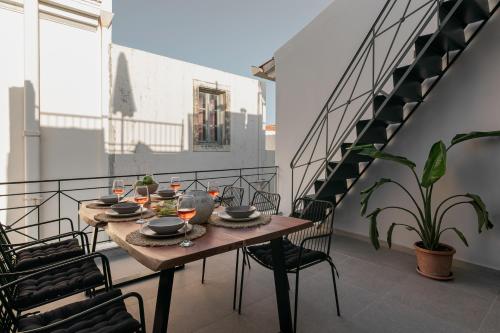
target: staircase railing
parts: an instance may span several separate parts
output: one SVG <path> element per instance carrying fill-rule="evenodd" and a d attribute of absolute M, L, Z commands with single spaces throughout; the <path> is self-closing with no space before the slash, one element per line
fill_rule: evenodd
<path fill-rule="evenodd" d="M 464 0 L 458 0 L 445 17 L 440 19 L 439 8 L 443 2 L 439 0 L 387 0 L 346 69 L 294 156 L 290 164 L 292 171 L 292 203 L 297 198 L 310 194 L 316 180 L 325 175 L 326 180 L 318 190 L 314 196 L 321 192 L 348 154 L 340 155 L 341 145 L 348 141 L 355 145 L 372 123 L 412 70 L 417 61 L 421 58 Z M 426 33 L 434 33 L 417 55 L 412 53 L 414 43 L 418 37 Z M 391 82 L 393 71 L 404 64 L 411 65 L 397 82 Z M 362 132 L 356 136 L 356 122 L 366 119 L 371 119 Z M 387 98 L 376 110 L 372 110 L 374 97 L 382 94 Z M 329 167 L 329 162 L 336 156 L 339 162 L 334 169 Z M 331 173 L 326 176 L 326 168 L 330 168 Z"/>

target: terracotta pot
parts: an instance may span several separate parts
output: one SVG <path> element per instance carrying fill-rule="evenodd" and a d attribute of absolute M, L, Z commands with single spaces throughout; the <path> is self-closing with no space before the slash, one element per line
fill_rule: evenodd
<path fill-rule="evenodd" d="M 430 278 L 441 280 L 452 279 L 451 267 L 454 253 L 456 252 L 454 248 L 445 244 L 439 244 L 440 250 L 430 250 L 423 248 L 422 242 L 416 242 L 414 245 L 415 247 L 417 263 L 417 270 L 420 274 Z"/>

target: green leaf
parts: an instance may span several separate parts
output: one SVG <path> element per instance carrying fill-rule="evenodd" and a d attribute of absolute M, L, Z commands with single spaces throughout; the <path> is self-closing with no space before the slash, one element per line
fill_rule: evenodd
<path fill-rule="evenodd" d="M 371 196 L 375 191 L 375 190 L 381 186 L 386 183 L 392 182 L 392 180 L 387 178 L 381 178 L 370 187 L 362 191 L 361 192 L 361 216 L 365 215 L 367 209 L 368 203 L 369 200 Z"/>
<path fill-rule="evenodd" d="M 444 230 L 443 231 L 449 230 L 453 230 L 458 236 L 467 247 L 469 246 L 467 241 L 463 233 L 456 228 L 455 227 L 451 227 Z"/>
<path fill-rule="evenodd" d="M 494 228 L 492 223 L 489 219 L 489 213 L 484 209 L 483 209 L 479 203 L 475 201 L 471 201 L 470 203 L 473 207 L 476 213 L 478 220 L 478 231 L 480 234 L 483 230 L 483 226 L 484 228 L 485 226 L 486 230 Z"/>
<path fill-rule="evenodd" d="M 371 157 L 375 159 L 381 159 L 395 162 L 406 166 L 413 169 L 417 165 L 412 161 L 408 160 L 407 158 L 402 156 L 394 155 L 380 151 L 372 145 L 364 145 L 362 146 L 357 146 L 352 148 L 352 150 L 356 150 L 358 154 L 367 156 Z"/>
<path fill-rule="evenodd" d="M 469 140 L 486 137 L 496 137 L 500 136 L 500 131 L 481 132 L 475 131 L 473 132 L 462 134 L 457 134 L 452 140 L 451 144 L 449 148 L 458 143 Z"/>
<path fill-rule="evenodd" d="M 388 247 L 391 248 L 392 246 L 392 237 L 393 231 L 396 225 L 396 223 L 392 223 L 387 232 L 387 239 Z"/>
<path fill-rule="evenodd" d="M 431 148 L 428 158 L 424 167 L 421 183 L 422 187 L 428 188 L 441 178 L 446 172 L 446 148 L 443 142 L 439 141 L 434 144 Z"/>
<path fill-rule="evenodd" d="M 370 218 L 370 228 L 369 233 L 371 241 L 375 249 L 377 250 L 380 248 L 379 235 L 377 227 L 377 217 L 381 210 L 379 207 L 367 216 L 368 217 Z"/>

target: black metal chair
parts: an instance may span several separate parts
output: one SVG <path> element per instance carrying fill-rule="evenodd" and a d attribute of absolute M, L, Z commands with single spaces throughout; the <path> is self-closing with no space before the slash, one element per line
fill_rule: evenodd
<path fill-rule="evenodd" d="M 30 333 L 41 332 L 45 333 L 52 332 L 70 332 L 75 333 L 82 332 L 116 332 L 125 333 L 140 332 L 145 333 L 144 309 L 142 297 L 134 292 L 123 295 L 120 290 L 112 290 L 98 295 L 93 298 L 66 305 L 47 312 L 21 315 L 13 305 L 13 296 L 16 290 L 24 283 L 31 280 L 37 280 L 55 270 L 71 269 L 74 261 L 61 262 L 4 284 L 0 285 L 0 326 L 1 332 L 11 333 L 20 332 Z M 128 313 L 124 301 L 128 298 L 136 298 L 139 308 L 140 322 L 136 320 Z M 89 260 L 86 258 L 81 258 L 77 260 Z"/>
<path fill-rule="evenodd" d="M 221 206 L 226 207 L 234 207 L 241 206 L 243 201 L 244 193 L 244 189 L 240 187 L 226 186 L 223 191 L 220 201 Z M 206 267 L 206 259 L 204 257 L 202 267 L 202 276 L 201 283 L 204 283 Z"/>
<path fill-rule="evenodd" d="M 334 287 L 337 315 L 340 316 L 340 314 L 335 274 L 339 275 L 330 255 L 330 249 L 333 230 L 334 205 L 330 202 L 318 200 L 314 200 L 307 198 L 299 198 L 294 203 L 293 211 L 291 216 L 309 220 L 315 222 L 314 226 L 304 230 L 291 234 L 284 238 L 283 243 L 285 259 L 285 264 L 287 273 L 291 273 L 296 275 L 295 293 L 294 300 L 294 331 L 296 332 L 297 326 L 299 279 L 300 271 L 307 268 L 326 261 L 330 265 Z M 272 254 L 270 243 L 252 246 L 243 249 L 249 256 L 261 265 L 269 269 L 273 269 Z M 241 312 L 243 290 L 244 268 L 242 264 L 239 305 L 238 311 Z"/>
<path fill-rule="evenodd" d="M 241 206 L 243 201 L 244 193 L 244 188 L 231 186 L 226 186 L 223 191 L 223 192 L 222 196 L 220 200 L 221 202 L 221 206 L 228 207 L 234 207 Z"/>
<path fill-rule="evenodd" d="M 0 223 L 0 251 L 5 259 L 10 272 L 16 272 L 34 269 L 65 260 L 81 256 L 89 252 L 90 254 L 88 237 L 83 231 L 75 231 L 72 220 L 68 218 L 59 218 L 48 221 L 42 222 L 32 225 L 24 226 L 13 228 L 6 227 Z M 71 231 L 51 237 L 19 243 L 12 243 L 8 235 L 12 233 L 26 234 L 20 231 L 49 224 L 56 222 L 66 222 L 69 224 Z"/>
<path fill-rule="evenodd" d="M 278 215 L 281 199 L 280 195 L 278 193 L 274 193 L 262 191 L 256 191 L 252 199 L 251 204 L 256 207 L 259 212 L 264 215 Z M 243 256 L 241 273 L 240 290 L 238 311 L 241 315 L 242 289 L 244 277 L 244 267 L 248 264 L 250 269 L 250 261 L 248 258 L 248 252 L 245 247 L 242 250 Z M 237 290 L 238 266 L 238 251 L 237 256 L 235 276 L 234 292 L 233 301 L 233 309 L 235 309 L 236 298 Z"/>
<path fill-rule="evenodd" d="M 19 279 L 19 281 L 14 288 L 6 289 L 9 293 L 9 303 L 10 307 L 20 313 L 57 300 L 82 292 L 92 295 L 94 290 L 99 287 L 103 286 L 106 291 L 112 288 L 112 281 L 109 263 L 107 257 L 100 253 L 95 253 L 86 255 L 59 262 L 55 264 L 49 265 L 32 270 L 16 271 L 11 271 L 7 262 L 8 259 L 2 255 L 0 259 L 0 286 L 10 285 L 12 281 Z M 95 260 L 100 259 L 103 272 L 98 268 Z M 27 276 L 31 278 L 24 278 Z"/>

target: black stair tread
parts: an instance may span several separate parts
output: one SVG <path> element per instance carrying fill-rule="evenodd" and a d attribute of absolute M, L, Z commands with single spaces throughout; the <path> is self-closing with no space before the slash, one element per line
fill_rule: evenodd
<path fill-rule="evenodd" d="M 370 127 L 381 127 L 386 128 L 388 124 L 387 123 L 376 119 L 372 121 L 372 119 L 362 119 L 364 120 L 359 120 L 356 125 L 356 128 L 360 131 L 364 129 L 368 123 L 372 122 L 370 125 Z"/>
<path fill-rule="evenodd" d="M 448 52 L 453 51 L 457 51 L 461 50 L 466 47 L 465 35 L 461 29 L 458 34 L 448 34 L 441 31 L 436 36 L 429 46 L 424 55 L 433 55 L 442 56 Z M 418 37 L 415 42 L 415 56 L 419 54 L 432 36 L 434 34 L 426 34 Z"/>
<path fill-rule="evenodd" d="M 358 154 L 354 151 L 351 151 L 350 148 L 352 145 L 352 143 L 343 143 L 341 146 L 341 150 L 342 156 L 349 154 L 344 161 L 345 162 L 354 163 L 358 163 L 369 162 L 373 160 L 374 159 L 368 156 Z"/>
<path fill-rule="evenodd" d="M 357 135 L 361 137 L 357 140 L 359 144 L 370 144 L 374 143 L 383 144 L 387 142 L 387 130 L 386 132 L 387 123 L 379 120 L 359 120 L 356 126 Z M 361 134 L 368 125 L 368 127 L 365 132 L 361 136 Z"/>
<path fill-rule="evenodd" d="M 404 116 L 404 105 L 406 104 L 404 100 L 393 95 L 376 117 L 377 120 L 383 121 L 389 124 L 402 123 Z M 373 112 L 374 116 L 379 109 L 387 98 L 387 97 L 383 95 L 379 95 L 374 97 Z"/>
<path fill-rule="evenodd" d="M 472 23 L 481 21 L 489 17 L 489 7 L 488 0 L 463 0 L 461 4 L 460 4 L 450 20 L 451 24 L 448 28 L 455 26 L 458 24 L 463 28 L 467 25 Z M 439 16 L 441 20 L 445 19 L 457 2 L 459 0 L 450 0 L 442 3 L 439 10 Z"/>
<path fill-rule="evenodd" d="M 347 184 L 345 179 L 341 180 L 333 180 L 331 179 L 327 181 L 324 179 L 317 179 L 314 183 L 315 193 L 320 197 L 330 197 L 347 192 Z M 324 188 L 320 193 L 320 189 L 325 182 L 327 182 Z"/>
<path fill-rule="evenodd" d="M 335 171 L 331 177 L 331 179 L 335 180 L 344 179 L 348 179 L 357 178 L 359 175 L 359 165 L 356 163 L 350 163 L 348 162 L 340 163 L 340 161 L 335 162 L 329 162 L 328 165 L 329 167 L 326 173 L 329 177 L 335 169 Z"/>
<path fill-rule="evenodd" d="M 422 86 L 420 81 L 405 80 L 398 89 L 394 90 L 394 95 L 398 96 L 408 103 L 417 102 L 421 101 L 423 96 L 422 91 Z"/>
<path fill-rule="evenodd" d="M 336 195 L 328 197 L 322 197 L 320 196 L 316 197 L 316 194 L 308 194 L 304 196 L 304 198 L 312 200 L 317 199 L 331 202 L 332 203 L 335 205 L 336 203 Z"/>
<path fill-rule="evenodd" d="M 408 75 L 405 79 L 405 83 L 408 82 L 422 82 L 426 79 L 437 76 L 441 74 L 443 70 L 442 63 L 442 58 L 438 56 L 427 56 L 419 59 L 415 64 Z M 393 74 L 393 80 L 395 86 L 412 65 L 409 65 L 396 68 Z"/>

